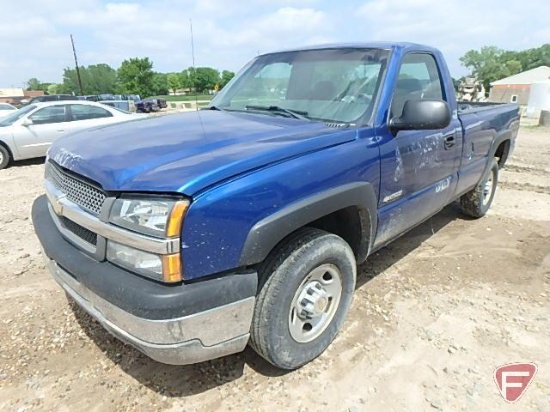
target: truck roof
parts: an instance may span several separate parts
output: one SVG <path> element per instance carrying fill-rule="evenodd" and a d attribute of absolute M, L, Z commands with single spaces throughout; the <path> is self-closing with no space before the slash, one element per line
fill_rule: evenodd
<path fill-rule="evenodd" d="M 405 51 L 413 50 L 418 51 L 434 52 L 438 51 L 436 48 L 426 45 L 408 42 L 375 41 L 373 42 L 364 42 L 342 43 L 333 43 L 314 45 L 300 47 L 281 50 L 262 54 L 262 55 L 266 55 L 285 52 L 330 49 L 336 49 L 340 48 L 344 49 L 348 48 L 371 49 L 371 48 L 388 50 L 393 49 L 401 49 Z"/>

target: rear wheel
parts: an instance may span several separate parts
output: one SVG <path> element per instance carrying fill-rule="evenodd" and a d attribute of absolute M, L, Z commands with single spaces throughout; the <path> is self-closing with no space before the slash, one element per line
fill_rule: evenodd
<path fill-rule="evenodd" d="M 251 345 L 261 356 L 274 365 L 283 369 L 295 369 L 309 362 L 318 356 L 328 347 L 339 331 L 352 301 L 356 279 L 356 264 L 354 255 L 349 245 L 340 237 L 318 229 L 304 228 L 292 235 L 272 252 L 259 269 L 260 284 L 251 331 Z"/>
<path fill-rule="evenodd" d="M 9 151 L 4 146 L 0 145 L 0 169 L 2 169 L 6 168 L 9 164 L 11 160 L 11 157 Z"/>
<path fill-rule="evenodd" d="M 469 192 L 463 195 L 460 199 L 461 208 L 464 214 L 475 218 L 479 218 L 485 215 L 490 208 L 493 201 L 498 181 L 499 167 L 496 159 L 493 159 L 489 171 L 484 176 L 479 184 Z"/>

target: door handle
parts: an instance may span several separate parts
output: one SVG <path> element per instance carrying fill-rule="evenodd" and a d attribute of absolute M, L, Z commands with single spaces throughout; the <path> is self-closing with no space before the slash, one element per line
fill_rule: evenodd
<path fill-rule="evenodd" d="M 449 149 L 454 146 L 455 142 L 455 140 L 454 136 L 447 136 L 444 140 L 444 147 L 445 149 Z"/>
<path fill-rule="evenodd" d="M 64 132 L 66 130 L 64 129 L 59 129 L 56 131 L 60 132 Z"/>

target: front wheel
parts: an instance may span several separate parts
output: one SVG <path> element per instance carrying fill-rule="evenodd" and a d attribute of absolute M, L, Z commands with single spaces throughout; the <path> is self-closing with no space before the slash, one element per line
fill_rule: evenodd
<path fill-rule="evenodd" d="M 11 160 L 10 154 L 9 152 L 4 146 L 0 145 L 0 169 L 2 169 L 6 168 L 9 164 Z"/>
<path fill-rule="evenodd" d="M 353 252 L 348 244 L 342 238 L 324 231 L 312 228 L 305 228 L 299 230 L 284 241 L 273 251 L 259 269 L 259 288 L 251 330 L 251 345 L 258 354 L 277 367 L 290 370 L 295 369 L 315 359 L 329 346 L 339 331 L 351 304 L 356 282 L 356 264 Z"/>
<path fill-rule="evenodd" d="M 474 218 L 479 218 L 484 216 L 490 208 L 493 201 L 498 182 L 499 168 L 497 161 L 492 158 L 490 169 L 484 176 L 479 184 L 469 192 L 463 195 L 460 199 L 461 208 L 463 213 Z"/>

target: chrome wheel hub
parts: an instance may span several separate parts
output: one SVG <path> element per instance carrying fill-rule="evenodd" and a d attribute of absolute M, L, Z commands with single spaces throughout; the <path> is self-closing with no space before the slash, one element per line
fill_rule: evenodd
<path fill-rule="evenodd" d="M 298 288 L 295 294 L 290 308 L 289 319 L 289 331 L 294 340 L 300 343 L 306 343 L 311 341 L 318 337 L 330 324 L 337 310 L 342 291 L 342 284 L 340 272 L 337 267 L 331 264 L 324 264 L 314 269 L 307 275 Z"/>
<path fill-rule="evenodd" d="M 298 315 L 301 319 L 311 319 L 322 315 L 329 303 L 329 297 L 327 292 L 323 288 L 321 284 L 317 281 L 311 281 L 303 289 L 295 304 Z"/>

